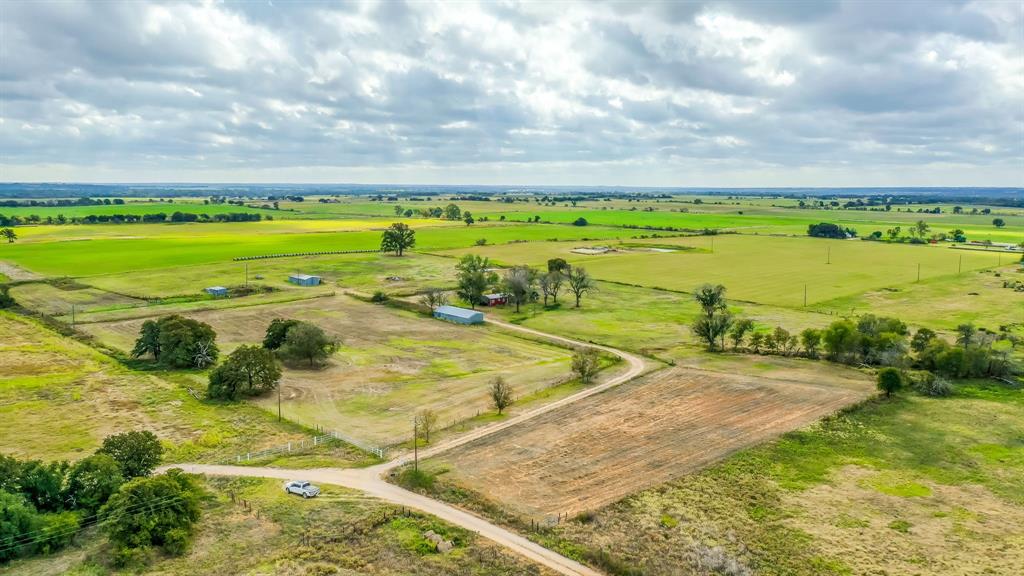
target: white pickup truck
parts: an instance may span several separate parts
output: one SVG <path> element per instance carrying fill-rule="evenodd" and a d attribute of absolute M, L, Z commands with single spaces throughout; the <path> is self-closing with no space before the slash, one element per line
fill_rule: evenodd
<path fill-rule="evenodd" d="M 286 493 L 300 495 L 305 498 L 311 498 L 316 496 L 320 493 L 320 489 L 316 486 L 307 481 L 296 480 L 287 482 L 283 485 Z"/>

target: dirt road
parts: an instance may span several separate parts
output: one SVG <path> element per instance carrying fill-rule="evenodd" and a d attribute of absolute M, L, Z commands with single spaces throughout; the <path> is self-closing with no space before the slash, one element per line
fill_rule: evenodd
<path fill-rule="evenodd" d="M 419 510 L 476 533 L 539 564 L 566 576 L 600 576 L 599 572 L 530 541 L 521 536 L 461 509 L 407 490 L 385 481 L 382 477 L 395 468 L 408 463 L 413 455 L 405 454 L 387 462 L 362 469 L 336 469 L 330 468 L 295 470 L 261 467 L 190 464 L 167 466 L 163 468 L 178 467 L 192 473 L 225 476 L 242 476 L 286 479 L 302 479 L 317 483 L 337 485 L 357 490 L 392 503 Z M 524 422 L 624 383 L 638 376 L 647 370 L 650 365 L 644 358 L 613 348 L 587 343 L 545 333 L 497 320 L 488 319 L 492 325 L 571 346 L 591 347 L 619 356 L 627 363 L 627 370 L 601 383 L 554 402 L 514 416 L 506 420 L 482 427 L 419 452 L 421 459 L 433 456 Z"/>

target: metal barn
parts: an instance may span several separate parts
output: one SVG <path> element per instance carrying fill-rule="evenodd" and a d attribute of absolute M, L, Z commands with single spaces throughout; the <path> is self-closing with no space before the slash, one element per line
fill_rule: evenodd
<path fill-rule="evenodd" d="M 203 290 L 207 293 L 212 296 L 219 297 L 224 297 L 228 296 L 228 292 L 227 288 L 220 286 L 215 286 L 213 287 L 208 287 Z"/>
<path fill-rule="evenodd" d="M 318 286 L 321 282 L 321 277 L 312 275 L 302 274 L 295 273 L 297 274 L 291 274 L 288 279 L 289 282 L 300 286 Z"/>
<path fill-rule="evenodd" d="M 484 322 L 484 316 L 482 312 L 448 305 L 437 307 L 434 312 L 434 317 L 440 319 L 461 324 L 478 324 Z"/>

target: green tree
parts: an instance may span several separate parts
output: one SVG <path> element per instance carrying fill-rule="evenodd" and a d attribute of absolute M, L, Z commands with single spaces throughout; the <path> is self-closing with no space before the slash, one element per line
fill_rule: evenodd
<path fill-rule="evenodd" d="M 808 328 L 802 331 L 800 335 L 801 343 L 809 358 L 817 358 L 818 354 L 818 349 L 820 346 L 822 338 L 822 334 L 820 330 Z"/>
<path fill-rule="evenodd" d="M 445 219 L 454 221 L 461 219 L 461 210 L 455 203 L 450 203 L 444 208 L 443 215 Z"/>
<path fill-rule="evenodd" d="M 236 400 L 241 396 L 256 396 L 277 388 L 281 377 L 281 371 L 271 351 L 255 345 L 242 345 L 230 354 L 225 362 L 210 373 L 207 394 L 210 398 Z"/>
<path fill-rule="evenodd" d="M 151 354 L 155 360 L 160 361 L 160 330 L 158 322 L 153 320 L 147 320 L 142 325 L 139 338 L 138 338 L 130 355 L 135 359 L 147 354 Z"/>
<path fill-rule="evenodd" d="M 749 319 L 743 318 L 735 321 L 729 333 L 729 336 L 733 343 L 733 349 L 736 350 L 741 346 L 746 335 L 754 329 L 754 322 Z"/>
<path fill-rule="evenodd" d="M 212 328 L 207 324 L 177 315 L 169 315 L 154 321 L 150 320 L 143 323 L 139 335 L 131 354 L 135 358 L 151 353 L 155 360 L 166 366 L 177 368 L 187 368 L 191 367 L 202 368 L 216 361 L 218 351 L 215 341 L 216 335 Z"/>
<path fill-rule="evenodd" d="M 173 469 L 164 474 L 149 478 L 136 478 L 123 485 L 100 510 L 100 516 L 115 550 L 114 559 L 116 564 L 123 565 L 132 563 L 143 557 L 148 548 L 157 547 L 170 555 L 181 555 L 187 550 L 196 524 L 200 517 L 200 503 L 202 492 L 191 478 L 178 469 Z"/>
<path fill-rule="evenodd" d="M 919 328 L 912 338 L 910 344 L 911 349 L 916 353 L 920 353 L 927 347 L 929 343 L 937 337 L 935 332 L 927 328 Z"/>
<path fill-rule="evenodd" d="M 1006 224 L 1005 220 L 1002 218 L 996 218 L 992 220 L 992 223 L 995 227 L 1000 228 L 1004 227 Z M 4 230 L 8 230 L 10 229 L 6 229 Z"/>
<path fill-rule="evenodd" d="M 269 350 L 278 350 L 284 342 L 288 330 L 292 327 L 300 323 L 300 321 L 292 319 L 276 318 L 268 325 L 263 343 L 263 347 Z"/>
<path fill-rule="evenodd" d="M 89 515 L 93 514 L 117 491 L 124 481 L 120 466 L 114 458 L 108 454 L 98 453 L 83 459 L 72 466 L 67 476 L 65 489 L 66 501 L 70 502 L 72 507 L 86 511 Z"/>
<path fill-rule="evenodd" d="M 894 393 L 900 390 L 903 385 L 903 377 L 898 369 L 890 367 L 880 369 L 877 376 L 877 388 L 881 391 L 885 393 L 886 397 L 890 397 Z"/>
<path fill-rule="evenodd" d="M 420 437 L 422 437 L 426 444 L 430 443 L 431 432 L 435 429 L 438 419 L 437 413 L 430 409 L 422 409 L 416 413 L 415 417 L 417 430 Z"/>
<path fill-rule="evenodd" d="M 761 348 L 764 344 L 765 334 L 761 332 L 755 332 L 751 334 L 749 343 L 750 349 L 755 353 L 760 353 Z"/>
<path fill-rule="evenodd" d="M 457 272 L 457 295 L 473 308 L 479 303 L 491 285 L 497 283 L 497 275 L 490 271 L 490 263 L 487 258 L 472 254 L 466 254 L 456 266 Z"/>
<path fill-rule="evenodd" d="M 415 231 L 407 225 L 403 223 L 394 223 L 382 233 L 381 250 L 387 252 L 395 252 L 397 256 L 402 256 L 405 250 L 409 249 L 415 246 Z"/>
<path fill-rule="evenodd" d="M 158 322 L 158 341 L 160 353 L 160 363 L 175 368 L 203 368 L 215 362 L 218 355 L 218 350 L 215 343 L 216 333 L 208 324 L 177 315 L 162 317 Z"/>
<path fill-rule="evenodd" d="M 337 349 L 337 342 L 327 336 L 321 328 L 308 322 L 302 322 L 288 330 L 284 343 L 278 351 L 281 357 L 294 361 L 305 360 L 312 367 L 328 358 Z"/>
<path fill-rule="evenodd" d="M 466 211 L 463 215 L 463 220 L 467 226 L 472 225 L 475 221 L 475 220 L 469 211 Z"/>
<path fill-rule="evenodd" d="M 0 490 L 0 564 L 9 561 L 15 558 L 30 555 L 34 550 L 34 544 L 33 533 L 37 525 L 37 514 L 35 509 L 20 495 Z"/>
<path fill-rule="evenodd" d="M 930 228 L 928 224 L 923 220 L 918 220 L 914 225 L 911 231 L 915 233 L 919 238 L 924 239 L 928 232 Z"/>
<path fill-rule="evenodd" d="M 529 301 L 533 294 L 537 275 L 535 270 L 527 266 L 516 266 L 506 270 L 502 283 L 502 290 L 515 304 L 517 314 L 520 310 L 520 305 Z"/>
<path fill-rule="evenodd" d="M 579 378 L 582 384 L 589 384 L 597 374 L 600 368 L 599 354 L 596 349 L 587 347 L 578 347 L 574 352 L 572 358 L 572 370 Z"/>
<path fill-rule="evenodd" d="M 23 463 L 18 480 L 19 491 L 40 511 L 58 512 L 64 509 L 64 495 L 63 490 L 64 482 L 69 466 L 65 461 L 45 463 L 41 461 L 35 460 Z"/>
<path fill-rule="evenodd" d="M 693 295 L 695 299 L 701 307 L 704 315 L 709 318 L 713 316 L 718 312 L 726 309 L 725 293 L 727 289 L 722 285 L 703 284 L 695 289 Z"/>
<path fill-rule="evenodd" d="M 733 319 L 731 315 L 726 312 L 719 312 L 712 316 L 698 316 L 691 325 L 691 329 L 698 338 L 707 344 L 708 350 L 715 350 L 720 343 L 722 350 L 725 346 L 724 341 L 733 323 Z"/>
<path fill-rule="evenodd" d="M 956 327 L 956 343 L 966 349 L 974 342 L 975 336 L 977 331 L 974 325 L 969 323 L 961 324 Z"/>
<path fill-rule="evenodd" d="M 503 410 L 512 404 L 512 390 L 510 385 L 500 376 L 495 377 L 490 386 L 490 394 L 492 402 L 499 415 L 503 414 Z"/>
<path fill-rule="evenodd" d="M 575 307 L 579 309 L 582 296 L 597 290 L 597 287 L 585 269 L 579 266 L 570 268 L 566 276 L 569 287 L 575 298 Z"/>
<path fill-rule="evenodd" d="M 552 258 L 547 261 L 547 268 L 549 272 L 560 272 L 564 273 L 569 270 L 570 266 L 565 259 L 561 258 Z"/>
<path fill-rule="evenodd" d="M 13 229 L 5 227 L 0 232 L 0 236 L 2 236 L 10 243 L 14 243 L 17 238 L 17 234 Z"/>
<path fill-rule="evenodd" d="M 544 300 L 544 306 L 548 306 L 548 299 L 551 298 L 557 305 L 557 298 L 565 278 L 561 271 L 549 271 L 548 273 L 539 275 L 538 283 Z"/>
<path fill-rule="evenodd" d="M 163 454 L 163 448 L 158 439 L 153 433 L 147 430 L 141 431 L 131 431 L 106 437 L 97 453 L 110 455 L 118 464 L 124 477 L 128 479 L 147 476 L 153 471 L 160 462 Z"/>
<path fill-rule="evenodd" d="M 829 358 L 835 361 L 846 361 L 852 359 L 857 352 L 860 338 L 856 328 L 853 323 L 846 320 L 840 320 L 833 323 L 822 332 L 822 344 Z"/>

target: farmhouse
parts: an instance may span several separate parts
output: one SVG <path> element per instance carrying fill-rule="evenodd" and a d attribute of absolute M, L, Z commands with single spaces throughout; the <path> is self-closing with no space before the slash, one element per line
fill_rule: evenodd
<path fill-rule="evenodd" d="M 212 296 L 219 297 L 224 297 L 228 296 L 228 292 L 227 288 L 220 286 L 215 286 L 213 287 L 208 287 L 203 290 L 207 293 Z"/>
<path fill-rule="evenodd" d="M 490 294 L 487 294 L 482 297 L 481 304 L 489 306 L 494 306 L 507 304 L 508 300 L 508 295 L 501 293 L 494 293 Z"/>
<path fill-rule="evenodd" d="M 434 312 L 434 317 L 440 319 L 461 324 L 476 324 L 484 322 L 484 316 L 482 312 L 448 305 L 437 307 Z"/>
<path fill-rule="evenodd" d="M 291 283 L 302 286 L 318 286 L 321 282 L 321 277 L 317 276 L 296 273 L 289 276 L 288 281 Z"/>

